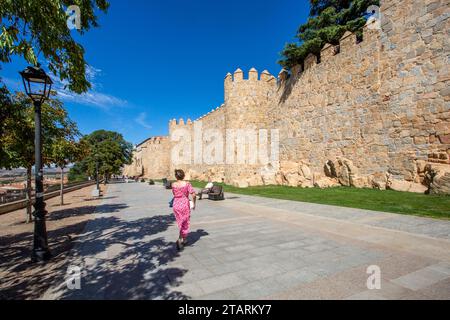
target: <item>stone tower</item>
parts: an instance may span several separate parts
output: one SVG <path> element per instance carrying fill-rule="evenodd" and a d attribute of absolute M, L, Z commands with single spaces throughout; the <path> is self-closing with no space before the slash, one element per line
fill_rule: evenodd
<path fill-rule="evenodd" d="M 267 114 L 270 98 L 275 94 L 277 86 L 276 78 L 267 71 L 263 71 L 259 77 L 257 70 L 253 68 L 249 71 L 247 79 L 244 78 L 244 74 L 241 69 L 237 69 L 232 76 L 229 72 L 225 78 L 224 90 L 225 88 L 225 123 L 226 129 L 252 129 L 256 130 L 261 128 L 268 129 L 270 125 L 268 119 Z M 227 164 L 225 172 L 226 180 L 224 182 L 237 185 L 237 181 L 249 181 L 242 183 L 257 184 L 261 178 L 257 168 L 261 166 L 252 164 L 246 161 L 237 163 L 237 145 L 234 149 L 234 164 Z M 246 155 L 253 145 L 246 145 Z M 230 152 L 228 152 L 227 159 L 230 159 Z"/>

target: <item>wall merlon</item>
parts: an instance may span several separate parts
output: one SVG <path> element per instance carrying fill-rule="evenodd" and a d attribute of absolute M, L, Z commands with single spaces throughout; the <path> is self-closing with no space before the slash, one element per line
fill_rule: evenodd
<path fill-rule="evenodd" d="M 302 70 L 302 66 L 299 64 L 296 65 L 291 68 L 291 75 L 295 77 L 299 76 L 301 74 Z"/>
<path fill-rule="evenodd" d="M 269 84 L 276 84 L 277 78 L 275 76 L 271 75 L 270 76 L 270 77 L 268 81 Z"/>
<path fill-rule="evenodd" d="M 351 52 L 357 43 L 356 34 L 353 33 L 349 31 L 346 31 L 339 41 L 340 42 L 339 49 L 340 47 L 340 52 L 346 53 L 347 52 Z"/>
<path fill-rule="evenodd" d="M 321 62 L 326 61 L 331 57 L 337 54 L 338 50 L 338 46 L 335 46 L 331 44 L 327 43 L 328 44 L 325 44 L 321 51 L 320 55 L 321 57 Z"/>
<path fill-rule="evenodd" d="M 282 82 L 286 80 L 287 80 L 289 74 L 287 70 L 283 68 L 279 73 L 278 75 L 278 79 Z"/>
<path fill-rule="evenodd" d="M 247 78 L 251 81 L 258 81 L 258 72 L 255 68 L 251 68 L 249 72 L 249 78 Z"/>
<path fill-rule="evenodd" d="M 266 70 L 265 70 L 261 73 L 260 80 L 263 81 L 269 81 L 271 79 L 272 75 Z"/>
<path fill-rule="evenodd" d="M 315 65 L 317 64 L 317 56 L 311 53 L 305 58 L 304 63 L 304 68 L 305 70 L 309 69 Z"/>
<path fill-rule="evenodd" d="M 374 42 L 379 40 L 380 35 L 382 31 L 378 29 L 371 28 L 370 24 L 363 27 L 363 41 Z"/>
<path fill-rule="evenodd" d="M 227 73 L 227 74 L 224 79 L 225 83 L 225 84 L 230 83 L 232 83 L 233 79 L 233 77 L 231 73 Z"/>
<path fill-rule="evenodd" d="M 239 67 L 234 73 L 234 82 L 239 82 L 244 80 L 243 73 L 243 72 Z"/>

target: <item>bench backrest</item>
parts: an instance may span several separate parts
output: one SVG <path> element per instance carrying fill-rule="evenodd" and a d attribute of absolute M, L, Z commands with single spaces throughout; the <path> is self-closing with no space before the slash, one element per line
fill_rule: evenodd
<path fill-rule="evenodd" d="M 216 194 L 218 194 L 222 193 L 223 188 L 221 187 L 223 186 L 214 186 L 212 187 L 210 192 Z"/>

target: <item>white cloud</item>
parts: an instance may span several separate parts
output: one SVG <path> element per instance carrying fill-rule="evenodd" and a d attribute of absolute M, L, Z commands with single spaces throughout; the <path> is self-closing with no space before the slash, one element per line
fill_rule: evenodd
<path fill-rule="evenodd" d="M 128 102 L 125 100 L 115 96 L 101 92 L 102 85 L 98 82 L 98 78 L 103 71 L 88 65 L 86 67 L 86 78 L 91 84 L 91 88 L 88 92 L 81 94 L 77 94 L 67 89 L 68 84 L 67 80 L 62 81 L 57 77 L 50 75 L 54 83 L 52 89 L 58 93 L 57 97 L 64 101 L 76 103 L 88 106 L 96 107 L 108 111 L 114 108 L 127 106 Z M 6 77 L 2 77 L 1 80 L 7 87 L 11 91 L 23 91 L 23 84 L 19 76 L 15 79 Z"/>
<path fill-rule="evenodd" d="M 86 65 L 86 78 L 91 84 L 91 88 L 87 93 L 77 94 L 72 92 L 66 88 L 68 83 L 67 80 L 62 81 L 56 77 L 52 77 L 54 84 L 54 90 L 57 91 L 58 95 L 62 100 L 100 108 L 104 110 L 109 110 L 114 107 L 123 107 L 127 105 L 127 101 L 115 96 L 100 92 L 97 90 L 103 86 L 97 81 L 98 76 L 101 74 L 102 70 Z"/>
<path fill-rule="evenodd" d="M 98 107 L 102 109 L 108 110 L 114 107 L 121 107 L 127 105 L 127 101 L 110 95 L 94 91 L 89 92 L 81 94 L 77 94 L 65 89 L 57 89 L 58 95 L 62 100 L 74 102 L 85 105 Z"/>
<path fill-rule="evenodd" d="M 135 122 L 142 126 L 143 127 L 147 129 L 151 129 L 153 127 L 147 123 L 146 119 L 147 115 L 146 112 L 142 112 L 135 118 Z"/>

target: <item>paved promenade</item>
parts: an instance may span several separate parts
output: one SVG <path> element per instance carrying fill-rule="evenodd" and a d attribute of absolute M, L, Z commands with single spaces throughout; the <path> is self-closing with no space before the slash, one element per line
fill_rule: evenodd
<path fill-rule="evenodd" d="M 44 294 L 43 299 L 450 299 L 450 221 L 445 221 L 362 210 L 273 199 L 228 194 L 226 201 L 217 202 L 201 200 L 192 216 L 190 244 L 183 252 L 176 252 L 175 245 L 178 231 L 168 203 L 172 194 L 160 186 L 151 186 L 142 183 L 112 184 L 102 203 L 97 209 L 94 219 L 88 222 L 84 234 L 71 253 L 71 265 L 82 267 L 81 290 L 69 290 L 64 280 L 65 275 L 55 275 L 54 286 Z M 367 268 L 372 265 L 380 266 L 382 282 L 380 290 L 367 290 Z"/>

